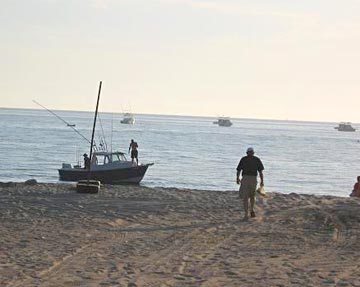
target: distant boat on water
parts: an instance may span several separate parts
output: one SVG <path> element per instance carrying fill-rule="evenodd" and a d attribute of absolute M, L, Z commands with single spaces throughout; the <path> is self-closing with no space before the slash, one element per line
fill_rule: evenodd
<path fill-rule="evenodd" d="M 68 127 L 75 127 L 77 125 L 73 124 L 67 124 Z"/>
<path fill-rule="evenodd" d="M 213 124 L 217 124 L 217 125 L 225 127 L 229 127 L 232 126 L 232 123 L 229 117 L 220 117 L 216 120 L 218 121 L 214 121 Z"/>
<path fill-rule="evenodd" d="M 344 122 L 340 123 L 337 127 L 333 127 L 339 131 L 348 132 L 355 132 L 356 130 L 356 129 L 352 127 L 350 122 Z"/>
<path fill-rule="evenodd" d="M 133 114 L 129 112 L 128 112 L 124 114 L 123 119 L 119 122 L 122 124 L 127 124 L 134 125 L 135 123 L 135 118 Z"/>

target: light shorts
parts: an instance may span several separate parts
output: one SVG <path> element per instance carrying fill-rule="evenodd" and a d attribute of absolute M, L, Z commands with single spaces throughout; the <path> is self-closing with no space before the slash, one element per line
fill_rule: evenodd
<path fill-rule="evenodd" d="M 241 183 L 239 191 L 239 194 L 240 198 L 246 199 L 250 197 L 255 197 L 255 194 L 257 186 L 257 176 L 255 176 L 243 175 L 242 180 L 241 178 Z"/>

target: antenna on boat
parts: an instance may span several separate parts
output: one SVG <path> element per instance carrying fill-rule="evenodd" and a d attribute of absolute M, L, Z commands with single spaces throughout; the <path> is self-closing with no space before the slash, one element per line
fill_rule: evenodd
<path fill-rule="evenodd" d="M 89 139 L 88 139 L 82 134 L 71 124 L 66 121 L 54 112 L 50 110 L 36 101 L 34 100 L 32 100 L 33 102 L 46 110 L 50 113 L 52 114 L 67 125 L 67 126 L 71 128 L 85 140 L 89 143 L 91 143 Z"/>

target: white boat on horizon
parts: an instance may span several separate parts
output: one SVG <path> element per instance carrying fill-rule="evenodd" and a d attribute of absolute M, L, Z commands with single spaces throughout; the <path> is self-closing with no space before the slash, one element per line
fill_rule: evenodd
<path fill-rule="evenodd" d="M 214 121 L 213 124 L 217 124 L 217 125 L 225 127 L 229 127 L 232 126 L 232 123 L 229 117 L 220 117 L 216 120 L 218 121 Z"/>
<path fill-rule="evenodd" d="M 124 114 L 123 119 L 119 122 L 122 124 L 129 124 L 134 125 L 135 123 L 135 118 L 133 114 L 129 112 L 128 112 Z"/>
<path fill-rule="evenodd" d="M 337 127 L 333 127 L 339 131 L 350 132 L 355 132 L 356 130 L 356 129 L 352 127 L 350 122 L 344 122 L 340 123 Z"/>

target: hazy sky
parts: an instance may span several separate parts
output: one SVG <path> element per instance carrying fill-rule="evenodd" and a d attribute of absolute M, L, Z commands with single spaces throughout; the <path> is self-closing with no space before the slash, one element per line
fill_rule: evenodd
<path fill-rule="evenodd" d="M 0 17 L 0 107 L 14 107 L 37 108 L 30 100 L 35 99 L 52 109 L 93 110 L 95 106 L 98 82 L 103 80 L 103 90 L 100 110 L 105 111 L 120 112 L 130 106 L 135 113 L 154 113 L 200 115 L 226 115 L 234 117 L 360 122 L 360 0 L 196 0 L 1 0 Z"/>

